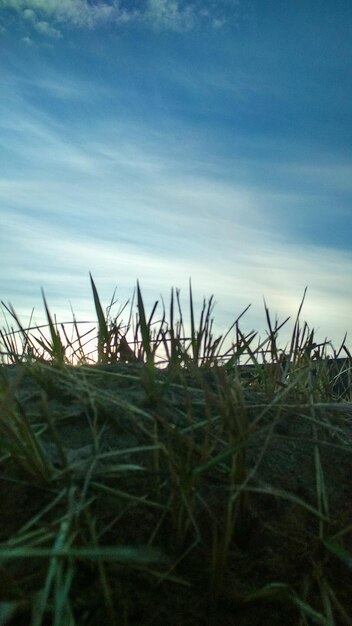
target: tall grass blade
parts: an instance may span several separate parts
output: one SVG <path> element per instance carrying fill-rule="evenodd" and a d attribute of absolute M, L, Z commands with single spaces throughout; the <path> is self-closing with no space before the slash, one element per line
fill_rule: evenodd
<path fill-rule="evenodd" d="M 147 364 L 153 364 L 153 357 L 151 348 L 150 343 L 150 335 L 149 326 L 146 320 L 145 310 L 140 288 L 138 280 L 137 282 L 137 301 L 139 317 L 140 326 L 142 339 L 142 345 L 146 355 Z M 155 304 L 153 311 L 153 313 L 156 307 Z"/>
<path fill-rule="evenodd" d="M 43 299 L 50 332 L 51 340 L 51 344 L 50 353 L 52 358 L 56 363 L 60 365 L 64 364 L 65 356 L 65 349 L 61 341 L 59 333 L 55 328 L 45 297 L 43 289 L 41 289 Z"/>
<path fill-rule="evenodd" d="M 100 363 L 104 363 L 108 361 L 108 353 L 109 349 L 110 335 L 106 322 L 104 313 L 102 308 L 97 290 L 93 279 L 91 273 L 89 273 L 90 277 L 91 285 L 93 293 L 95 308 L 98 320 L 98 360 Z"/>

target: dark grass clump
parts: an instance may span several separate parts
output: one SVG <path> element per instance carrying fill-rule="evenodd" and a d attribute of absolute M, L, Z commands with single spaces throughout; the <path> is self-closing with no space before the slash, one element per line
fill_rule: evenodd
<path fill-rule="evenodd" d="M 267 337 L 261 341 L 255 332 L 244 334 L 239 327 L 240 316 L 224 336 L 212 337 L 212 299 L 204 303 L 197 326 L 190 285 L 190 337 L 185 331 L 178 290 L 171 293 L 169 317 L 153 322 L 157 302 L 148 319 L 137 282 L 137 313 L 131 336 L 132 305 L 127 326 L 118 317 L 110 318 L 114 297 L 104 314 L 94 280 L 90 277 L 98 323 L 95 350 L 89 351 L 94 330 L 82 333 L 78 321 L 73 320 L 73 336 L 53 320 L 43 293 L 48 324 L 45 333 L 42 327 L 24 328 L 11 305 L 2 304 L 15 325 L 0 330 L 0 507 L 0 626 L 94 626 L 98 624 L 134 626 L 228 625 L 245 626 L 311 625 L 339 626 L 352 624 L 351 355 L 344 341 L 337 352 L 328 342 L 316 343 L 314 331 L 300 324 L 301 303 L 288 346 L 279 349 L 278 336 L 283 324 L 273 323 L 266 305 Z M 231 348 L 223 353 L 224 341 L 233 333 Z"/>

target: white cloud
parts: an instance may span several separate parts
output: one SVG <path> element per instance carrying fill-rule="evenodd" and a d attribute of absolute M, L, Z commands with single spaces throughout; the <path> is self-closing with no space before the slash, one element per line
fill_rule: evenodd
<path fill-rule="evenodd" d="M 59 28 L 69 25 L 80 28 L 87 28 L 91 29 L 106 24 L 124 24 L 128 22 L 139 21 L 157 29 L 180 31 L 189 31 L 198 24 L 205 21 L 213 28 L 217 30 L 225 24 L 227 19 L 220 9 L 212 3 L 205 3 L 198 0 L 143 0 L 138 7 L 125 6 L 118 0 L 112 0 L 108 2 L 89 2 L 85 0 L 0 0 L 0 7 L 11 9 L 17 12 L 19 17 L 36 27 L 37 31 L 46 36 L 59 37 Z"/>
<path fill-rule="evenodd" d="M 39 21 L 35 23 L 35 28 L 40 34 L 51 37 L 55 38 L 59 38 L 62 37 L 61 32 L 57 29 L 49 25 L 48 22 L 43 21 Z"/>
<path fill-rule="evenodd" d="M 148 0 L 147 4 L 146 17 L 152 24 L 156 28 L 185 31 L 183 30 L 189 30 L 194 26 L 196 19 L 195 8 L 193 4 L 191 4 L 181 9 L 177 0 Z"/>
<path fill-rule="evenodd" d="M 23 16 L 25 20 L 31 21 L 32 23 L 36 23 L 37 19 L 36 13 L 31 9 L 25 9 L 23 12 Z"/>
<path fill-rule="evenodd" d="M 54 26 L 62 26 L 68 24 L 78 27 L 91 28 L 106 23 L 114 23 L 125 22 L 135 17 L 137 13 L 135 10 L 128 11 L 120 8 L 119 2 L 115 0 L 111 3 L 101 2 L 97 4 L 88 3 L 87 0 L 0 0 L 0 7 L 16 10 L 20 17 L 34 24 L 39 32 L 46 35 L 57 37 L 58 30 Z M 51 22 L 56 25 L 52 26 Z"/>
<path fill-rule="evenodd" d="M 24 36 L 21 40 L 23 43 L 29 46 L 31 46 L 35 45 L 32 39 L 31 38 L 26 36 L 25 38 Z"/>

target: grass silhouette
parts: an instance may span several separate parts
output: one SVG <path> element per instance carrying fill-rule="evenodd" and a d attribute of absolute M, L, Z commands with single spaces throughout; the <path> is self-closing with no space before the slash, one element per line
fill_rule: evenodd
<path fill-rule="evenodd" d="M 197 326 L 191 284 L 189 290 L 190 334 L 187 338 L 179 297 L 172 289 L 168 322 L 164 306 L 162 319 L 154 323 L 157 302 L 148 318 L 138 281 L 136 325 L 131 327 L 133 300 L 127 325 L 122 323 L 121 315 L 111 318 L 114 296 L 104 314 L 94 279 L 90 277 L 96 314 L 95 347 L 91 352 L 92 331 L 82 332 L 75 317 L 72 324 L 73 336 L 53 319 L 43 292 L 48 327 L 23 327 L 12 305 L 2 304 L 11 321 L 0 332 L 1 365 L 0 370 L 0 625 L 73 626 L 104 624 L 140 625 L 227 624 L 241 625 L 322 624 L 328 626 L 352 623 L 351 424 L 351 355 L 344 341 L 337 352 L 328 342 L 316 343 L 314 331 L 300 321 L 303 297 L 287 347 L 279 348 L 279 332 L 284 324 L 273 324 L 266 303 L 267 337 L 260 341 L 256 332 L 242 333 L 239 323 L 244 311 L 224 336 L 212 337 L 212 298 L 204 303 Z M 222 352 L 232 332 L 231 348 Z"/>

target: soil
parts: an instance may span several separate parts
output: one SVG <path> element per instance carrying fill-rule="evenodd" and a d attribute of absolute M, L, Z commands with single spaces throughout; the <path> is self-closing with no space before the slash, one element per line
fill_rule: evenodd
<path fill-rule="evenodd" d="M 90 509 L 100 531 L 105 527 L 103 545 L 145 545 L 155 533 L 153 544 L 177 564 L 171 573 L 183 583 L 165 577 L 164 581 L 140 571 L 108 564 L 106 570 L 116 609 L 126 620 L 117 623 L 152 625 L 273 626 L 303 624 L 296 604 L 286 595 L 289 588 L 318 612 L 323 613 L 322 586 L 330 585 L 352 625 L 352 569 L 325 549 L 318 533 L 330 536 L 352 523 L 352 405 L 342 401 L 328 410 L 322 402 L 314 410 L 293 390 L 279 412 L 279 396 L 248 386 L 242 396 L 235 382 L 227 406 L 227 424 L 215 418 L 225 401 L 222 375 L 205 372 L 206 387 L 190 376 L 176 377 L 163 392 L 161 399 L 149 392 L 148 372 L 141 364 L 121 363 L 110 365 L 57 369 L 38 365 L 0 367 L 0 388 L 4 389 L 0 431 L 2 436 L 0 470 L 1 544 L 14 539 L 26 522 L 43 510 L 65 486 L 83 493 L 89 475 L 90 481 L 155 501 L 154 485 L 160 485 L 159 501 L 168 504 L 172 487 L 172 462 L 178 471 L 203 464 L 205 440 L 210 447 L 212 459 L 224 453 L 223 461 L 202 472 L 188 502 L 195 524 L 185 524 L 181 534 L 173 517 L 145 505 L 130 506 L 89 487 L 86 497 L 95 495 Z M 231 482 L 229 476 L 233 459 L 237 457 L 243 478 L 247 478 L 245 495 L 239 498 L 240 513 L 231 538 L 229 559 L 215 600 L 210 598 L 209 585 L 214 528 L 220 537 L 226 522 L 226 506 Z M 47 562 L 18 560 L 0 567 L 0 602 L 17 599 L 15 580 L 27 601 L 45 580 Z M 101 598 L 96 588 L 97 564 L 81 562 L 73 586 L 78 624 L 108 623 Z M 4 419 L 13 419 L 11 411 L 26 417 L 38 442 L 41 460 L 32 477 L 17 458 L 5 455 L 12 441 Z M 154 445 L 156 441 L 175 455 L 159 454 L 159 480 L 155 481 L 155 453 L 148 451 L 143 455 L 135 448 Z M 40 523 L 50 531 L 65 510 L 65 501 L 43 516 Z M 288 586 L 272 592 L 270 597 L 249 601 L 251 593 L 273 582 Z M 6 624 L 20 626 L 28 618 L 26 603 Z M 352 554 L 352 532 L 343 534 L 343 548 Z M 143 468 L 128 472 L 116 469 L 117 463 Z M 167 372 L 157 372 L 158 388 L 166 381 Z M 319 502 L 317 481 L 324 485 L 325 497 Z M 87 529 L 78 529 L 78 541 L 87 541 Z M 344 624 L 343 614 L 337 610 L 334 625 Z M 232 454 L 224 455 L 229 446 L 229 431 L 233 438 Z M 235 444 L 241 435 L 246 445 L 239 451 Z M 319 508 L 328 521 L 319 524 Z M 89 602 L 84 618 L 81 606 Z M 120 451 L 121 456 L 109 457 L 109 453 Z"/>

